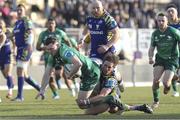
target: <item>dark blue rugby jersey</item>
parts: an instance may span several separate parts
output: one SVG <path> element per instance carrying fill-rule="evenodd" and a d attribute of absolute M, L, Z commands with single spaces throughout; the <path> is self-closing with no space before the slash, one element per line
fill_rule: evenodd
<path fill-rule="evenodd" d="M 102 59 L 103 57 L 103 55 L 99 54 L 97 51 L 97 50 L 99 46 L 100 45 L 104 45 L 108 43 L 108 32 L 113 29 L 117 27 L 118 27 L 117 23 L 113 17 L 111 16 L 110 15 L 107 11 L 104 11 L 103 15 L 100 17 L 88 16 L 86 20 L 86 23 L 88 28 L 90 32 L 91 38 L 91 48 L 90 57 L 94 57 Z M 115 51 L 114 46 L 113 47 L 108 50 L 112 52 L 114 52 Z"/>

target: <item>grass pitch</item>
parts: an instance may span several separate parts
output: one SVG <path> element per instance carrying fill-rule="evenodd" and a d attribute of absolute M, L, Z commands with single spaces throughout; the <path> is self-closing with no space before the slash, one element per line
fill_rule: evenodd
<path fill-rule="evenodd" d="M 171 97 L 171 93 L 168 95 L 164 95 L 162 94 L 162 90 L 161 88 L 160 103 L 160 107 L 154 110 L 154 114 L 151 115 L 136 111 L 124 112 L 123 115 L 110 114 L 107 112 L 99 115 L 93 116 L 91 116 L 83 115 L 83 111 L 78 108 L 75 102 L 75 98 L 73 98 L 70 94 L 68 90 L 64 89 L 59 91 L 60 95 L 61 95 L 59 100 L 53 100 L 51 96 L 51 92 L 49 91 L 47 92 L 45 100 L 36 100 L 34 99 L 37 93 L 35 90 L 25 90 L 24 93 L 25 100 L 22 102 L 13 102 L 5 98 L 6 92 L 7 91 L 0 91 L 1 95 L 2 103 L 0 103 L 0 119 L 180 119 L 180 97 L 178 98 Z M 125 92 L 122 95 L 122 99 L 125 103 L 133 105 L 136 104 L 141 104 L 146 103 L 150 105 L 152 102 L 152 92 L 150 87 L 129 87 L 131 88 L 126 88 Z M 15 90 L 14 95 L 16 95 L 16 91 Z"/>

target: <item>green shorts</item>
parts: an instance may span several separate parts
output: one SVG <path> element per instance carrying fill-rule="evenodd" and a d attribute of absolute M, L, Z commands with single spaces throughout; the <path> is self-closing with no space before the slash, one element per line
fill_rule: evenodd
<path fill-rule="evenodd" d="M 164 59 L 162 58 L 158 55 L 156 55 L 155 61 L 155 65 L 154 63 L 153 67 L 158 66 L 163 66 L 164 68 L 164 70 L 170 70 L 174 72 L 175 72 L 179 65 L 178 62 L 179 64 L 179 58 L 178 57 L 176 58 Z"/>
<path fill-rule="evenodd" d="M 93 90 L 99 81 L 100 77 L 100 70 L 99 66 L 95 63 L 94 62 L 92 68 L 94 69 L 83 71 L 82 72 L 81 80 L 80 89 L 82 91 L 88 91 Z"/>

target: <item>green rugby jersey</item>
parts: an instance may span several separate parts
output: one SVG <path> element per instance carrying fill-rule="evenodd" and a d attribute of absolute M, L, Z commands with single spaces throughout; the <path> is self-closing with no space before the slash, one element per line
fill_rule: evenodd
<path fill-rule="evenodd" d="M 56 63 L 56 64 L 58 63 L 62 65 L 66 64 L 70 64 L 73 62 L 71 61 L 73 56 L 77 56 L 80 60 L 82 63 L 83 64 L 81 68 L 82 74 L 86 72 L 96 70 L 95 68 L 94 70 L 94 65 L 92 64 L 94 64 L 91 59 L 81 54 L 76 49 L 68 47 L 68 46 L 62 43 L 55 56 L 51 57 L 49 57 L 48 61 L 48 65 L 52 66 L 53 65 Z"/>
<path fill-rule="evenodd" d="M 62 41 L 62 43 L 66 43 L 64 42 L 66 38 L 67 40 L 68 38 L 67 34 L 63 31 L 57 28 L 56 28 L 54 32 L 50 32 L 48 29 L 44 31 L 41 32 L 39 36 L 38 41 L 39 44 L 43 44 L 43 46 L 45 42 L 48 37 L 54 37 L 58 38 L 59 42 L 60 45 Z M 49 53 L 48 52 L 44 52 L 44 56 L 45 64 L 47 64 L 47 60 L 49 56 Z"/>
<path fill-rule="evenodd" d="M 152 34 L 151 41 L 151 45 L 152 47 L 156 47 L 157 49 L 157 53 L 161 58 L 166 59 L 175 58 L 179 57 L 179 52 L 178 41 L 180 41 L 180 31 L 172 27 L 168 26 L 166 30 L 163 32 L 162 32 L 158 29 L 153 32 Z"/>

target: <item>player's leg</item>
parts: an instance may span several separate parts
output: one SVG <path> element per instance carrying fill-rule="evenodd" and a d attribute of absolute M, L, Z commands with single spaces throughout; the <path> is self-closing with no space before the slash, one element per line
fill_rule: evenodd
<path fill-rule="evenodd" d="M 164 69 L 162 66 L 154 66 L 153 75 L 154 79 L 153 77 L 153 83 L 152 88 L 154 101 L 152 107 L 154 108 L 158 107 L 159 103 L 159 99 L 160 89 L 159 87 L 160 79 L 163 73 Z"/>
<path fill-rule="evenodd" d="M 2 72 L 7 81 L 8 91 L 8 95 L 7 93 L 6 98 L 10 99 L 11 98 L 12 98 L 13 93 L 12 89 L 13 90 L 14 85 L 12 76 L 11 71 L 12 73 L 12 66 L 13 68 L 12 64 L 5 64 L 4 66 L 4 70 L 3 68 Z"/>
<path fill-rule="evenodd" d="M 51 90 L 53 94 L 53 99 L 60 99 L 60 95 L 59 97 L 58 92 L 55 80 L 54 75 L 55 74 L 51 74 L 50 78 L 49 79 L 49 85 Z"/>
<path fill-rule="evenodd" d="M 141 111 L 145 113 L 152 114 L 153 113 L 153 109 L 149 106 L 146 104 L 142 104 L 144 105 L 138 105 L 128 106 L 129 111 Z"/>
<path fill-rule="evenodd" d="M 80 92 L 79 91 L 79 86 L 80 88 L 79 82 L 76 77 L 75 79 L 74 77 L 73 81 L 75 88 L 76 93 Z"/>
<path fill-rule="evenodd" d="M 29 63 L 19 60 L 17 62 L 17 70 L 18 84 L 18 89 L 16 98 L 12 99 L 12 101 L 23 101 L 24 97 L 23 99 L 23 93 L 24 79 L 25 79 L 24 76 L 24 69 L 27 69 L 27 64 Z"/>
<path fill-rule="evenodd" d="M 179 69 L 178 69 L 176 74 L 174 76 L 172 80 L 172 84 L 171 82 L 172 86 L 173 93 L 172 96 L 175 97 L 179 97 L 179 93 L 177 88 L 177 84 L 178 78 L 179 80 L 178 73 Z"/>
<path fill-rule="evenodd" d="M 88 108 L 87 110 L 86 108 L 85 114 L 90 115 L 96 115 L 104 112 L 108 110 L 109 110 L 109 105 L 105 103 L 101 104 L 100 104 L 96 106 Z"/>
<path fill-rule="evenodd" d="M 32 77 L 28 75 L 27 69 L 24 69 L 24 73 L 25 79 L 26 82 L 33 87 L 38 91 L 40 91 L 40 85 L 36 82 L 38 81 L 35 81 Z"/>
<path fill-rule="evenodd" d="M 61 80 L 63 76 L 63 68 L 64 70 L 63 66 L 59 65 L 55 65 L 55 79 L 58 89 L 61 89 Z"/>
<path fill-rule="evenodd" d="M 168 94 L 168 93 L 170 90 L 171 85 L 171 81 L 174 75 L 174 72 L 171 70 L 165 70 L 164 73 L 163 79 L 162 79 L 164 87 L 164 94 Z"/>
<path fill-rule="evenodd" d="M 63 72 L 63 76 L 64 80 L 65 83 L 72 95 L 74 98 L 76 95 L 76 93 L 74 85 L 72 80 L 66 78 L 65 73 L 66 72 Z"/>

